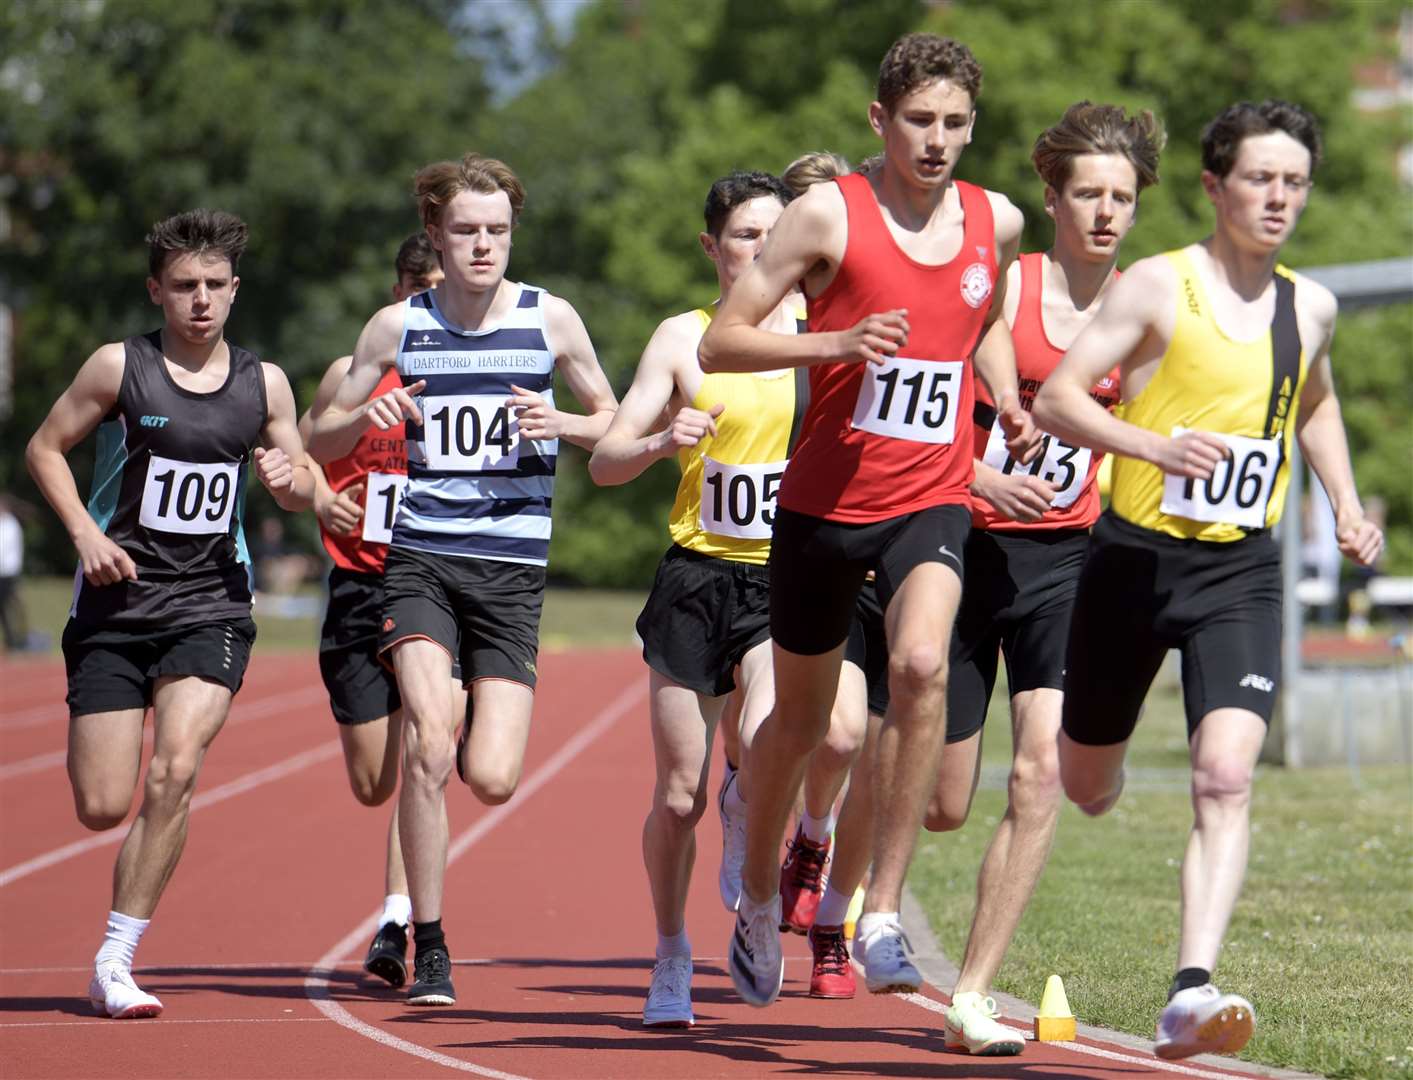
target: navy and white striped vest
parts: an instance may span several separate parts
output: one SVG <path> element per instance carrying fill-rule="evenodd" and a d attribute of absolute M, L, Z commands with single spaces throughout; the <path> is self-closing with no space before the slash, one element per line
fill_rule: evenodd
<path fill-rule="evenodd" d="M 519 301 L 502 322 L 491 330 L 467 331 L 450 323 L 437 307 L 433 289 L 405 301 L 403 337 L 395 363 L 405 386 L 426 379 L 426 385 L 417 400 L 424 424 L 405 423 L 409 482 L 392 530 L 391 546 L 445 555 L 546 565 L 551 531 L 551 507 L 558 440 L 521 440 L 514 414 L 506 405 L 512 384 L 542 395 L 552 407 L 554 359 L 546 339 L 542 289 L 521 284 Z"/>

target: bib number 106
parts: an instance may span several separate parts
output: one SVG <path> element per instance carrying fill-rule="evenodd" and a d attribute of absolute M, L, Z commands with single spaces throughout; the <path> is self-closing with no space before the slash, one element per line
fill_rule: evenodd
<path fill-rule="evenodd" d="M 1272 493 L 1281 458 L 1279 440 L 1254 438 L 1216 433 L 1229 447 L 1231 454 L 1217 464 L 1211 477 L 1201 480 L 1167 474 L 1164 478 L 1163 498 L 1160 505 L 1162 512 L 1202 522 L 1229 524 L 1252 529 L 1265 528 L 1267 506 Z M 1187 429 L 1174 428 L 1174 438 Z"/>

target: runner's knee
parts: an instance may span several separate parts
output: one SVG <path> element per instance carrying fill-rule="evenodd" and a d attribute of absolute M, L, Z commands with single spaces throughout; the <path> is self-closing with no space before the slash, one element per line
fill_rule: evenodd
<path fill-rule="evenodd" d="M 1254 770 L 1244 761 L 1216 761 L 1194 764 L 1192 775 L 1192 795 L 1194 803 L 1200 808 L 1225 809 L 1241 809 L 1249 803 Z"/>
<path fill-rule="evenodd" d="M 483 766 L 469 766 L 467 770 L 467 785 L 478 800 L 487 805 L 499 805 L 508 801 L 515 794 L 520 777 L 519 769 L 511 766 Z"/>
<path fill-rule="evenodd" d="M 131 791 L 126 792 L 126 798 L 120 798 L 115 792 L 83 792 L 75 790 L 74 794 L 76 813 L 79 822 L 86 828 L 93 831 L 105 831 L 115 828 L 123 822 L 131 805 Z"/>
<path fill-rule="evenodd" d="M 673 828 L 681 830 L 690 830 L 695 827 L 705 813 L 706 799 L 704 795 L 699 796 L 695 789 L 684 786 L 669 784 L 656 799 L 658 812 Z"/>
<path fill-rule="evenodd" d="M 913 646 L 901 654 L 889 655 L 889 680 L 890 690 L 895 697 L 917 698 L 925 695 L 945 692 L 949 671 L 947 650 L 943 645 L 928 643 Z"/>
<path fill-rule="evenodd" d="M 1062 793 L 1058 756 L 1052 751 L 1044 753 L 1019 755 L 1014 760 L 1009 779 L 1008 792 L 1012 808 L 1019 814 L 1025 815 L 1033 813 L 1048 814 L 1054 813 L 1058 808 Z"/>
<path fill-rule="evenodd" d="M 395 770 L 389 770 L 388 774 L 366 770 L 350 770 L 350 786 L 355 797 L 360 804 L 371 807 L 382 805 L 393 795 L 397 787 L 397 775 Z"/>
<path fill-rule="evenodd" d="M 924 817 L 924 827 L 931 832 L 948 832 L 960 829 L 965 823 L 968 817 L 970 808 L 970 797 L 963 802 L 956 798 L 949 798 L 934 791 L 929 800 Z"/>

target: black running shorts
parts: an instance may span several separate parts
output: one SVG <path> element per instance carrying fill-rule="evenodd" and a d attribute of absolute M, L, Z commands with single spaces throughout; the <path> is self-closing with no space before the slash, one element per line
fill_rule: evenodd
<path fill-rule="evenodd" d="M 379 653 L 384 665 L 392 666 L 388 651 L 404 641 L 420 637 L 440 644 L 461 667 L 464 686 L 483 678 L 500 678 L 534 687 L 537 679 L 538 632 L 546 575 L 544 566 L 486 559 L 441 555 L 390 546 L 385 566 L 383 618 L 380 627 Z"/>
<path fill-rule="evenodd" d="M 883 609 L 879 602 L 876 585 L 873 580 L 866 580 L 859 593 L 854 616 L 850 624 L 844 659 L 859 668 L 865 676 L 867 687 L 867 707 L 870 715 L 882 716 L 886 713 L 890 699 L 888 676 L 888 654 Z"/>
<path fill-rule="evenodd" d="M 71 717 L 152 706 L 154 682 L 162 676 L 197 676 L 225 685 L 234 695 L 242 684 L 256 634 L 255 622 L 247 618 L 148 631 L 121 632 L 82 625 L 70 620 L 61 639 L 68 681 L 67 701 Z"/>
<path fill-rule="evenodd" d="M 636 624 L 647 666 L 676 683 L 706 696 L 722 696 L 736 688 L 734 668 L 751 648 L 769 638 L 769 594 L 768 567 L 709 556 L 673 544 L 660 561 L 651 592 Z"/>
<path fill-rule="evenodd" d="M 383 604 L 383 580 L 382 576 L 333 567 L 328 584 L 328 604 L 321 634 L 319 660 L 321 674 L 330 699 L 331 710 L 337 723 L 351 725 L 366 723 L 389 715 L 401 707 L 401 701 L 394 674 L 379 661 L 379 630 Z"/>
<path fill-rule="evenodd" d="M 943 563 L 963 578 L 963 552 L 971 524 L 971 507 L 947 504 L 868 524 L 846 524 L 778 509 L 770 556 L 771 636 L 783 649 L 802 655 L 816 655 L 830 651 L 847 640 L 858 593 L 869 570 L 876 570 L 879 602 L 884 611 L 912 569 L 929 562 Z"/>
<path fill-rule="evenodd" d="M 1110 745 L 1127 740 L 1136 724 L 1141 705 L 1168 649 L 1177 648 L 1182 653 L 1182 678 L 1189 739 L 1208 712 L 1229 706 L 1253 712 L 1269 723 L 1280 678 L 1280 628 L 1282 593 L 1278 547 L 1265 531 L 1231 543 L 1218 543 L 1174 538 L 1132 524 L 1107 511 L 1096 524 L 1075 600 L 1067 653 L 1063 729 L 1080 744 Z"/>
<path fill-rule="evenodd" d="M 973 530 L 966 547 L 967 577 L 951 643 L 947 714 L 949 743 L 966 739 L 983 728 L 998 669 L 998 652 L 1005 656 L 1010 694 L 1039 689 L 1062 689 L 1071 609 L 1090 540 L 1087 529 L 1004 532 Z"/>

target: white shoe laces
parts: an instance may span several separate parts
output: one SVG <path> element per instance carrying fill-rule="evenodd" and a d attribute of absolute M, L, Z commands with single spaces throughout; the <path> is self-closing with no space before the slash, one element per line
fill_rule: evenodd
<path fill-rule="evenodd" d="M 669 957 L 658 960 L 654 966 L 649 994 L 649 1002 L 661 1005 L 664 999 L 675 1001 L 688 996 L 690 983 L 690 961 L 682 957 Z"/>

